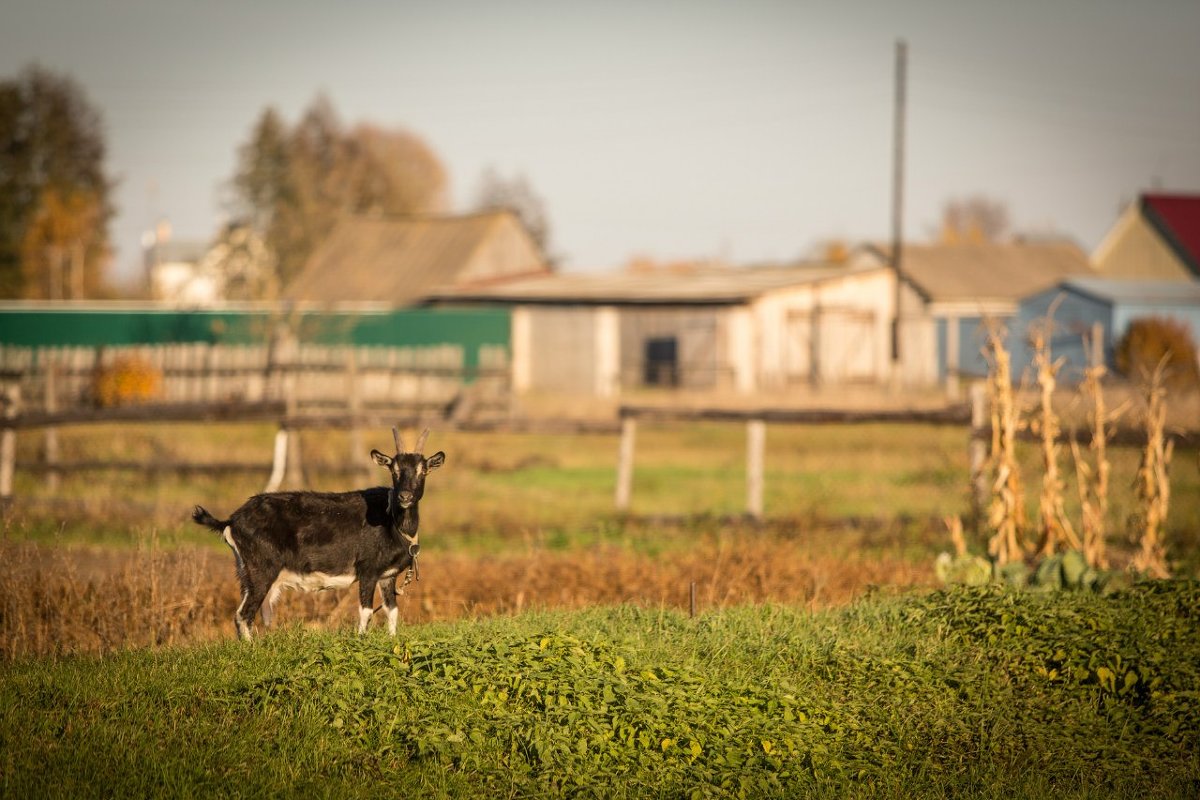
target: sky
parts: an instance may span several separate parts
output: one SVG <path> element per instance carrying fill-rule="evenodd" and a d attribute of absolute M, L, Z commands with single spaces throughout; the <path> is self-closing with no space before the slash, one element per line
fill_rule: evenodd
<path fill-rule="evenodd" d="M 229 213 L 229 183 L 254 123 L 268 105 L 294 123 L 319 93 L 328 96 L 345 124 L 367 122 L 417 133 L 438 154 L 449 174 L 452 211 L 473 208 L 485 170 L 525 179 L 542 198 L 551 227 L 551 248 L 566 271 L 614 269 L 636 256 L 659 260 L 718 259 L 741 264 L 785 261 L 814 254 L 827 241 L 881 241 L 891 236 L 895 42 L 907 42 L 904 233 L 911 242 L 934 236 L 947 200 L 982 194 L 1005 205 L 1016 232 L 1067 235 L 1090 254 L 1127 203 L 1146 191 L 1200 193 L 1200 6 L 1198 0 L 901 0 L 813 2 L 530 2 L 230 0 L 0 0 L 0 77 L 13 78 L 30 62 L 74 78 L 104 118 L 109 172 L 117 181 L 114 276 L 125 282 L 140 277 L 140 238 L 161 217 L 170 221 L 175 239 L 210 240 Z"/>

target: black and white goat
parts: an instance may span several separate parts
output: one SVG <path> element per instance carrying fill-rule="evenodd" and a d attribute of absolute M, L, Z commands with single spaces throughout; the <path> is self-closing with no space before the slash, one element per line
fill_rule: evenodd
<path fill-rule="evenodd" d="M 261 606 L 264 625 L 271 626 L 273 603 L 284 588 L 315 590 L 342 588 L 358 581 L 360 606 L 359 632 L 365 632 L 372 612 L 375 587 L 379 585 L 391 635 L 395 635 L 398 617 L 396 580 L 399 573 L 415 569 L 418 552 L 419 503 L 423 495 L 427 473 L 443 465 L 446 456 L 440 451 L 428 457 L 421 455 L 429 430 L 423 430 L 412 452 L 405 451 L 399 431 L 393 427 L 397 455 L 390 457 L 374 449 L 370 452 L 376 463 L 390 470 L 391 486 L 336 493 L 299 491 L 263 493 L 250 498 L 226 520 L 219 520 L 199 505 L 193 511 L 193 521 L 219 532 L 234 552 L 242 596 L 234 619 L 239 638 L 250 639 L 253 620 Z"/>

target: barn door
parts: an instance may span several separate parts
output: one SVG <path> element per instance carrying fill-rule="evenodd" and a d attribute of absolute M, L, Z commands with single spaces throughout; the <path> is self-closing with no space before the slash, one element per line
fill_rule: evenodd
<path fill-rule="evenodd" d="M 847 308 L 823 308 L 820 313 L 818 340 L 820 359 L 818 370 L 822 380 L 833 383 L 839 383 L 874 380 L 878 377 L 875 315 L 872 311 Z"/>
<path fill-rule="evenodd" d="M 813 340 L 813 315 L 807 311 L 790 311 L 787 315 L 784 328 L 783 357 L 784 381 L 789 384 L 810 382 L 813 378 L 812 370 Z"/>

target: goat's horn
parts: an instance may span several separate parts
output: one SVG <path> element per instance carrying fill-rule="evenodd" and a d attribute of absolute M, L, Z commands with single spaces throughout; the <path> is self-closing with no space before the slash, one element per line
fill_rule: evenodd
<path fill-rule="evenodd" d="M 398 428 L 393 426 L 392 431 L 396 446 L 396 450 L 398 454 L 406 452 L 402 442 L 402 438 Z"/>
<path fill-rule="evenodd" d="M 413 453 L 422 453 L 427 438 L 430 432 L 430 428 L 425 428 L 420 435 L 414 448 Z"/>

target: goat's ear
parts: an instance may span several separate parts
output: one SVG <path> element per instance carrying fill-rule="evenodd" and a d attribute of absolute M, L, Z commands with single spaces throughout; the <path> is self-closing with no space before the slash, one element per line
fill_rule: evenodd
<path fill-rule="evenodd" d="M 393 461 L 393 459 L 377 450 L 373 449 L 371 455 L 376 463 L 384 467 L 390 467 Z"/>
<path fill-rule="evenodd" d="M 445 456 L 442 451 L 439 451 L 425 459 L 425 466 L 427 471 L 431 471 L 438 468 L 444 464 Z"/>

